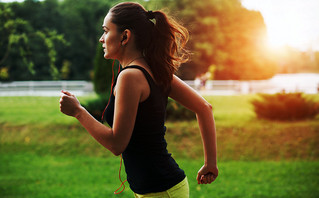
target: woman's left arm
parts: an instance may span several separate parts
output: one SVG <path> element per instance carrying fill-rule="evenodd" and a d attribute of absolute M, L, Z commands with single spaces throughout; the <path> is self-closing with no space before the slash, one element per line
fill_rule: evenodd
<path fill-rule="evenodd" d="M 201 96 L 193 89 L 181 80 L 178 77 L 174 76 L 172 81 L 171 88 L 170 97 L 178 102 L 190 110 L 196 113 L 196 115 L 201 133 L 204 150 L 205 161 L 203 166 L 198 172 L 197 179 L 198 183 L 205 184 L 210 183 L 214 181 L 218 175 L 217 160 L 217 153 L 216 134 L 215 123 L 211 105 Z"/>

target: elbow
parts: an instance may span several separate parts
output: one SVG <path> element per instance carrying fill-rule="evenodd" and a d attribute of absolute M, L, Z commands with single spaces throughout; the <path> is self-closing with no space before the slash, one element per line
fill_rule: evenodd
<path fill-rule="evenodd" d="M 114 156 L 118 156 L 122 154 L 124 151 L 124 149 L 120 147 L 113 147 L 109 149 L 112 153 Z"/>
<path fill-rule="evenodd" d="M 213 109 L 212 105 L 210 103 L 206 102 L 202 104 L 200 109 L 203 111 L 206 111 L 211 112 Z"/>
<path fill-rule="evenodd" d="M 201 104 L 196 113 L 198 115 L 207 115 L 207 113 L 211 114 L 213 109 L 212 105 L 210 103 L 206 102 L 202 104 Z"/>
<path fill-rule="evenodd" d="M 129 142 L 129 138 L 114 137 L 109 143 L 108 146 L 108 150 L 110 150 L 111 151 L 113 155 L 118 156 L 122 154 L 126 149 L 126 146 L 127 148 Z"/>
<path fill-rule="evenodd" d="M 207 102 L 206 101 L 205 107 L 205 111 L 206 109 L 207 113 L 212 114 L 213 108 L 211 104 Z"/>
<path fill-rule="evenodd" d="M 122 152 L 118 150 L 110 150 L 114 156 L 118 156 L 122 154 Z"/>
<path fill-rule="evenodd" d="M 112 152 L 114 156 L 118 156 L 122 154 L 122 152 L 116 151 L 110 151 Z"/>
<path fill-rule="evenodd" d="M 212 105 L 210 103 L 206 102 L 206 104 L 205 104 L 208 111 L 212 111 L 213 109 Z"/>

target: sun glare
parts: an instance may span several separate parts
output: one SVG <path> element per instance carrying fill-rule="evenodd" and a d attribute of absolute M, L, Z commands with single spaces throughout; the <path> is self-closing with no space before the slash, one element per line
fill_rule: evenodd
<path fill-rule="evenodd" d="M 268 42 L 269 47 L 274 48 L 279 48 L 285 46 L 289 46 L 303 50 L 307 50 L 311 48 L 315 50 L 319 50 L 319 24 L 317 21 L 319 18 L 319 13 L 317 9 L 319 8 L 319 1 L 315 0 L 309 0 L 305 1 L 301 0 L 266 0 L 268 1 L 260 0 L 242 0 L 243 6 L 247 8 L 260 11 L 263 16 L 267 28 Z"/>
<path fill-rule="evenodd" d="M 287 13 L 279 19 L 274 17 L 268 17 L 267 20 L 268 27 L 267 30 L 268 39 L 268 43 L 271 47 L 275 47 L 275 48 L 287 45 L 298 48 L 302 46 L 306 46 L 310 45 L 309 41 L 308 40 L 307 32 L 305 32 L 307 28 L 307 24 L 303 23 L 300 19 L 299 16 L 295 15 L 292 13 Z"/>

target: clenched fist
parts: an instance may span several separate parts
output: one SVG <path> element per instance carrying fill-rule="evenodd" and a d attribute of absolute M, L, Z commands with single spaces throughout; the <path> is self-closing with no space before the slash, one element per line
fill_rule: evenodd
<path fill-rule="evenodd" d="M 76 117 L 80 111 L 82 107 L 80 103 L 76 97 L 72 94 L 69 92 L 65 91 L 61 91 L 60 104 L 60 111 L 65 114 L 69 116 L 71 116 Z"/>

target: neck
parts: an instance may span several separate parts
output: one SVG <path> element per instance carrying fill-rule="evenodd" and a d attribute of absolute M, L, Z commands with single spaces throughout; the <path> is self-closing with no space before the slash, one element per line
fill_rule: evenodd
<path fill-rule="evenodd" d="M 125 59 L 124 57 L 121 61 L 120 59 L 120 65 L 121 63 L 122 67 L 124 67 L 128 66 L 137 60 L 143 58 L 142 54 L 140 53 L 135 53 L 137 54 L 133 54 L 129 56 L 125 56 Z"/>

